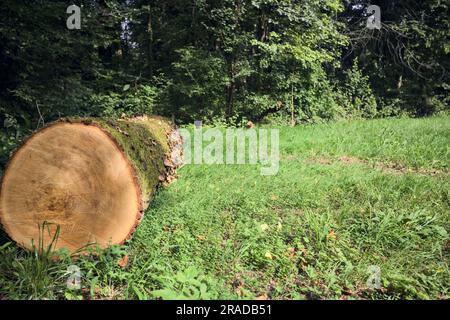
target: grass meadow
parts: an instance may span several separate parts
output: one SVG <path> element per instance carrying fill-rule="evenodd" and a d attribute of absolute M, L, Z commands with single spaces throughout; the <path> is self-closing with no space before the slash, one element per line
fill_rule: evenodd
<path fill-rule="evenodd" d="M 58 259 L 52 258 L 51 248 L 40 248 L 49 254 L 40 255 L 20 249 L 4 235 L 0 237 L 0 299 L 282 299 L 448 299 L 450 283 L 449 259 L 450 255 L 450 116 L 416 119 L 357 120 L 327 124 L 290 127 L 280 127 L 280 163 L 278 175 L 262 177 L 259 165 L 186 165 L 180 169 L 178 180 L 166 188 L 160 189 L 131 241 L 98 253 L 74 258 L 61 251 Z M 66 282 L 71 275 L 71 264 L 80 268 L 81 289 L 68 289 Z M 380 287 L 370 286 L 375 267 L 379 272 Z"/>

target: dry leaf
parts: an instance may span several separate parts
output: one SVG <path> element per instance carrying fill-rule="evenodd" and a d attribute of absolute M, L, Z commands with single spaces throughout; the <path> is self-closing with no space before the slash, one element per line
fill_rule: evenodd
<path fill-rule="evenodd" d="M 163 164 L 167 167 L 169 167 L 173 168 L 174 166 L 172 162 L 167 158 L 165 158 L 163 162 L 165 163 Z"/>
<path fill-rule="evenodd" d="M 123 258 L 118 261 L 119 266 L 123 268 L 125 268 L 126 267 L 128 263 L 129 257 L 128 255 L 125 255 Z"/>
<path fill-rule="evenodd" d="M 331 239 L 335 240 L 336 239 L 336 235 L 334 231 L 332 230 L 328 233 L 327 238 L 327 239 Z"/>
<path fill-rule="evenodd" d="M 265 258 L 270 259 L 268 260 L 273 260 L 273 256 L 272 255 L 268 250 L 265 254 Z"/>
<path fill-rule="evenodd" d="M 268 300 L 268 296 L 265 294 L 263 294 L 255 298 L 255 300 Z"/>
<path fill-rule="evenodd" d="M 290 246 L 287 250 L 287 253 L 286 253 L 289 258 L 294 258 L 295 254 L 295 248 L 291 247 Z"/>
<path fill-rule="evenodd" d="M 240 296 L 243 296 L 244 292 L 243 291 L 244 281 L 242 280 L 238 280 L 238 282 L 234 285 L 236 285 L 235 292 L 237 294 Z"/>

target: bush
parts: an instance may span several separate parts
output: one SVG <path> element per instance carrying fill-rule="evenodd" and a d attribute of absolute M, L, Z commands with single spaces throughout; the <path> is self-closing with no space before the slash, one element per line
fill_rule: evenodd
<path fill-rule="evenodd" d="M 345 98 L 344 102 L 347 114 L 351 117 L 374 118 L 377 114 L 377 103 L 369 81 L 369 77 L 364 75 L 360 69 L 357 61 L 355 58 L 352 68 L 346 71 L 346 77 L 345 84 L 343 88 L 343 94 Z"/>
<path fill-rule="evenodd" d="M 98 116 L 109 117 L 119 117 L 124 115 L 129 117 L 138 115 L 149 114 L 153 112 L 155 101 L 158 95 L 158 91 L 155 87 L 147 85 L 139 85 L 130 89 L 130 85 L 124 85 L 122 92 L 111 92 L 104 94 L 96 94 L 91 97 L 91 103 L 98 111 Z"/>

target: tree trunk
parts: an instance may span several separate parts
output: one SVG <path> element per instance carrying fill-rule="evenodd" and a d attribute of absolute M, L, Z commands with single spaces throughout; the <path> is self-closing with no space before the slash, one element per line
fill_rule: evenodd
<path fill-rule="evenodd" d="M 151 7 L 149 4 L 148 15 L 147 27 L 148 41 L 147 51 L 148 67 L 148 71 L 149 77 L 153 77 L 153 65 L 154 61 L 153 52 L 153 37 L 152 16 Z"/>
<path fill-rule="evenodd" d="M 291 88 L 291 126 L 293 127 L 295 126 L 294 109 L 295 111 L 294 102 L 294 87 L 292 83 Z"/>
<path fill-rule="evenodd" d="M 233 112 L 234 99 L 235 85 L 234 63 L 233 59 L 230 64 L 229 70 L 230 78 L 230 83 L 227 88 L 226 110 L 226 118 L 230 118 L 232 116 Z"/>
<path fill-rule="evenodd" d="M 103 248 L 111 244 L 120 244 L 130 238 L 160 183 L 169 183 L 175 178 L 175 168 L 181 164 L 182 140 L 174 126 L 165 118 L 145 116 L 131 119 L 111 120 L 92 118 L 62 119 L 49 125 L 33 134 L 14 154 L 10 160 L 3 177 L 0 192 L 0 220 L 6 232 L 20 245 L 25 248 L 32 248 L 32 240 L 35 244 L 44 241 L 47 245 L 51 240 L 51 232 L 45 233 L 44 239 L 39 239 L 39 226 L 49 222 L 54 232 L 59 225 L 60 232 L 56 248 L 64 247 L 73 252 L 93 242 Z"/>

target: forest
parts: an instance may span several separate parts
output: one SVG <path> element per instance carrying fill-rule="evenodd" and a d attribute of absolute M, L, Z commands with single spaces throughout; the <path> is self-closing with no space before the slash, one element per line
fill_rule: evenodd
<path fill-rule="evenodd" d="M 193 0 L 146 1 L 134 0 L 80 1 L 23 1 L 5 0 L 0 7 L 0 111 L 2 164 L 11 148 L 25 135 L 43 124 L 59 117 L 82 116 L 118 117 L 142 114 L 157 114 L 175 118 L 177 123 L 191 123 L 195 120 L 239 126 L 249 120 L 254 122 L 307 124 L 352 118 L 374 118 L 405 115 L 422 116 L 448 111 L 450 28 L 448 1 L 437 0 L 415 1 L 407 0 L 371 1 L 381 9 L 381 28 L 367 28 L 369 1 L 311 0 L 298 1 L 270 0 L 223 0 L 219 1 Z M 70 29 L 65 25 L 71 14 L 65 11 L 71 3 L 80 6 L 80 29 Z"/>

